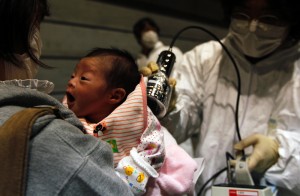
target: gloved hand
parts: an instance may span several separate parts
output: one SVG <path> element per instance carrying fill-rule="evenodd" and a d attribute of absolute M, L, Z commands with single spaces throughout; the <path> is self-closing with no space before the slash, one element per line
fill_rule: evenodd
<path fill-rule="evenodd" d="M 147 77 L 151 75 L 152 73 L 151 69 L 147 67 L 143 67 L 139 69 L 140 74 L 141 74 L 145 77 Z"/>
<path fill-rule="evenodd" d="M 177 99 L 177 95 L 175 91 L 176 83 L 176 79 L 174 78 L 169 78 L 169 85 L 171 86 L 172 90 L 172 92 L 169 105 L 167 112 L 168 113 L 172 111 L 175 107 Z"/>
<path fill-rule="evenodd" d="M 264 135 L 260 134 L 255 134 L 246 138 L 234 145 L 234 149 L 240 151 L 251 145 L 253 146 L 253 151 L 251 155 L 247 158 L 247 160 L 249 171 L 255 171 L 261 173 L 265 172 L 269 168 L 276 163 L 279 157 L 278 149 L 279 147 L 279 143 L 274 139 Z"/>
<path fill-rule="evenodd" d="M 159 67 L 155 62 L 149 62 L 148 65 L 143 67 L 139 69 L 139 71 L 144 77 L 148 77 L 149 76 L 157 71 L 158 71 Z"/>

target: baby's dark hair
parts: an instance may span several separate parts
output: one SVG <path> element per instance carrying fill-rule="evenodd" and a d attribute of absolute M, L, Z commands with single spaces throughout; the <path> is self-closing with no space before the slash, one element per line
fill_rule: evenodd
<path fill-rule="evenodd" d="M 140 73 L 139 73 L 137 64 L 136 64 L 134 59 L 130 53 L 125 50 L 121 50 L 116 48 L 95 48 L 85 56 L 85 58 L 94 57 L 100 58 L 103 57 L 108 57 L 107 59 L 108 63 L 104 65 L 107 66 L 108 70 L 106 73 L 106 76 L 107 82 L 110 88 L 124 88 L 126 92 L 126 96 L 133 91 L 138 84 L 139 84 L 141 77 Z"/>
<path fill-rule="evenodd" d="M 289 36 L 294 39 L 298 41 L 300 38 L 300 20 L 299 13 L 298 13 L 300 9 L 300 1 L 298 0 L 268 0 L 268 3 L 271 9 L 281 14 L 282 19 L 290 23 L 291 27 Z M 235 6 L 243 6 L 246 1 L 247 0 L 221 0 L 224 13 L 224 20 L 227 26 L 228 25 L 229 25 L 232 12 Z"/>

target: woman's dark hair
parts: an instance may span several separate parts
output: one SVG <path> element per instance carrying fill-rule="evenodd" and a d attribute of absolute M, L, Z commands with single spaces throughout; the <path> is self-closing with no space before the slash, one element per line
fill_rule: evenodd
<path fill-rule="evenodd" d="M 127 95 L 132 92 L 139 83 L 141 78 L 141 76 L 138 70 L 138 67 L 134 59 L 130 53 L 125 50 L 121 50 L 116 48 L 95 48 L 83 58 L 92 57 L 96 57 L 98 58 L 107 57 L 107 64 L 104 65 L 110 70 L 106 72 L 106 79 L 109 87 L 114 88 L 124 88 Z"/>
<path fill-rule="evenodd" d="M 30 58 L 36 62 L 39 65 L 43 67 L 49 67 L 37 59 L 33 53 L 30 44 L 35 28 L 39 28 L 39 26 L 44 17 L 49 15 L 49 9 L 48 5 L 47 0 L 0 0 L 0 24 L 1 28 L 0 35 L 0 58 L 6 61 L 11 62 L 17 66 L 22 67 L 23 63 L 13 54 L 20 52 L 28 54 Z"/>
<path fill-rule="evenodd" d="M 295 40 L 299 40 L 300 38 L 300 17 L 299 13 L 300 7 L 300 1 L 298 0 L 268 0 L 269 8 L 281 14 L 282 19 L 290 23 L 291 25 L 289 36 L 295 39 Z M 230 21 L 230 19 L 233 9 L 238 6 L 243 6 L 247 0 L 221 0 L 224 13 L 224 19 L 227 25 L 229 25 Z"/>
<path fill-rule="evenodd" d="M 141 34 L 143 30 L 144 30 L 147 25 L 148 25 L 154 28 L 157 34 L 160 35 L 160 29 L 159 27 L 153 19 L 146 17 L 144 18 L 142 18 L 135 23 L 133 27 L 133 32 L 137 40 L 140 40 L 141 38 Z"/>

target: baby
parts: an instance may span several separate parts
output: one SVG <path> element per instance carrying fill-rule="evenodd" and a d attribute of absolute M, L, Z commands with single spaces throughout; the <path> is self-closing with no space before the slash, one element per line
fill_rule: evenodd
<path fill-rule="evenodd" d="M 84 126 L 86 133 L 93 135 L 107 142 L 111 145 L 114 156 L 114 161 L 116 172 L 131 188 L 134 194 L 139 195 L 146 193 L 146 186 L 150 177 L 155 178 L 159 176 L 160 169 L 164 163 L 165 159 L 165 150 L 164 131 L 159 122 L 147 106 L 146 97 L 146 91 L 142 77 L 134 60 L 128 52 L 117 49 L 96 48 L 79 61 L 67 85 L 65 101 L 67 105 L 80 119 Z M 184 159 L 188 168 L 192 168 L 189 177 L 190 182 L 187 183 L 187 190 L 191 186 L 193 171 L 196 167 L 194 160 L 185 153 Z M 155 179 L 149 188 L 153 193 L 153 187 L 155 187 Z M 189 172 L 185 171 L 184 175 Z M 168 165 L 163 166 L 168 168 Z"/>

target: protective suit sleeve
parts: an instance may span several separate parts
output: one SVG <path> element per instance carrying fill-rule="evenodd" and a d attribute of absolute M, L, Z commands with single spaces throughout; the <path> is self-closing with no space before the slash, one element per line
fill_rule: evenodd
<path fill-rule="evenodd" d="M 175 47 L 174 48 L 173 46 L 172 51 L 175 55 L 176 57 L 176 61 L 174 66 L 180 66 L 182 62 L 183 58 L 183 54 L 181 50 L 179 48 Z"/>
<path fill-rule="evenodd" d="M 174 66 L 173 71 L 171 77 L 176 79 L 176 85 L 175 92 L 177 97 L 176 103 L 174 109 L 165 116 L 161 121 L 162 125 L 166 127 L 174 137 L 179 144 L 189 138 L 193 133 L 197 133 L 199 131 L 202 119 L 202 110 L 201 99 L 203 91 L 203 78 L 196 75 L 202 74 L 200 69 L 195 64 L 195 62 L 198 62 L 196 52 L 197 51 L 193 50 L 183 55 L 183 59 L 181 64 Z"/>
<path fill-rule="evenodd" d="M 300 162 L 300 134 L 296 132 L 292 132 L 284 130 L 277 130 L 277 134 L 276 137 L 279 142 L 279 159 L 276 164 L 269 169 L 266 173 L 265 176 L 268 182 L 275 185 L 280 188 L 281 187 L 289 190 L 296 195 L 298 195 L 300 191 L 300 166 L 299 168 Z"/>
<path fill-rule="evenodd" d="M 300 189 L 300 148 L 300 100 L 299 102 L 300 94 L 300 76 L 299 72 L 300 66 L 295 66 L 293 70 L 293 77 L 287 88 L 282 89 L 285 91 L 276 99 L 276 110 L 272 113 L 274 113 L 272 119 L 276 120 L 273 131 L 269 131 L 269 135 L 273 135 L 279 143 L 279 159 L 276 164 L 267 171 L 265 176 L 268 182 L 278 187 L 278 195 L 299 195 Z M 299 65 L 299 60 L 294 64 Z"/>

